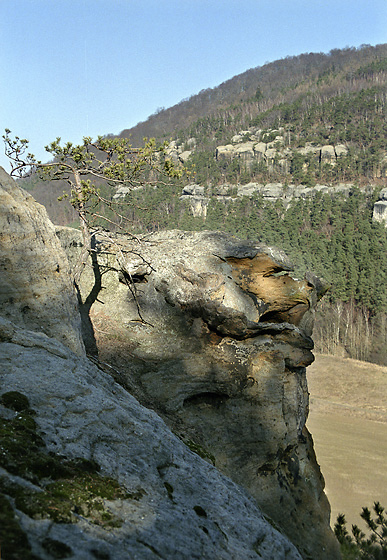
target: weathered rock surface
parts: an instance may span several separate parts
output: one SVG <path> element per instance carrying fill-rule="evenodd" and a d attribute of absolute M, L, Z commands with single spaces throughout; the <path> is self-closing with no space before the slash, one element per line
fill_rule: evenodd
<path fill-rule="evenodd" d="M 264 516 L 251 495 L 189 449 L 166 425 L 156 413 L 145 408 L 109 375 L 87 359 L 84 355 L 68 263 L 55 236 L 54 229 L 42 208 L 1 173 L 1 242 L 0 368 L 0 538 L 2 557 L 30 560 L 72 557 L 80 560 L 99 559 L 147 559 L 184 560 L 188 558 L 238 560 L 259 558 L 301 560 L 299 552 Z M 134 275 L 140 282 L 153 268 L 138 256 L 126 266 L 135 266 Z M 75 231 L 66 230 L 62 236 L 76 256 L 80 242 Z M 158 348 L 168 356 L 176 349 L 172 331 L 164 333 L 166 343 L 171 339 L 172 347 Z M 127 284 L 120 284 L 114 271 L 110 276 L 131 305 Z M 127 367 L 121 385 L 129 385 L 131 368 Z M 188 445 L 203 456 L 207 452 L 189 440 Z M 231 328 L 225 308 L 222 329 Z M 186 301 L 195 307 L 195 289 Z M 157 346 L 149 337 L 149 349 L 157 354 Z M 150 325 L 130 324 L 134 332 Z M 172 314 L 165 319 L 165 326 L 175 319 Z M 136 373 L 142 374 L 137 367 L 143 360 L 134 361 Z M 246 337 L 252 325 L 245 323 Z M 161 301 L 165 307 L 165 298 L 160 292 Z M 212 289 L 210 276 L 207 291 Z"/>
<path fill-rule="evenodd" d="M 199 443 L 220 470 L 244 487 L 255 497 L 265 513 L 271 516 L 298 547 L 304 558 L 329 559 L 339 558 L 337 543 L 329 527 L 329 505 L 323 491 L 324 483 L 314 454 L 312 439 L 305 426 L 308 409 L 308 393 L 305 367 L 313 361 L 311 336 L 315 303 L 325 289 L 313 275 L 303 280 L 295 280 L 287 272 L 292 267 L 282 252 L 215 232 L 190 233 L 175 231 L 149 235 L 140 243 L 120 236 L 99 238 L 97 246 L 103 278 L 103 288 L 91 310 L 101 360 L 114 365 L 119 372 L 115 376 L 124 387 L 137 388 L 138 395 L 162 414 L 178 433 Z M 93 283 L 93 276 L 83 276 L 84 298 Z M 70 246 L 71 230 L 62 231 L 61 237 Z"/>
<path fill-rule="evenodd" d="M 306 142 L 304 147 L 290 146 L 290 133 L 283 128 L 263 130 L 252 127 L 248 130 L 241 131 L 232 137 L 230 143 L 216 147 L 214 156 L 218 160 L 230 160 L 236 158 L 241 159 L 247 167 L 251 167 L 254 162 L 264 162 L 270 170 L 277 166 L 288 172 L 291 161 L 296 153 L 313 159 L 320 164 L 336 165 L 338 159 L 348 154 L 348 149 L 344 144 L 330 145 L 318 145 L 314 143 Z M 182 148 L 176 140 L 169 144 L 168 153 L 176 161 L 183 161 L 181 157 Z M 189 157 L 193 150 L 186 155 L 185 162 Z"/>
<path fill-rule="evenodd" d="M 263 130 L 252 126 L 249 130 L 243 130 L 231 137 L 230 142 L 216 147 L 214 154 L 216 160 L 229 162 L 234 159 L 242 160 L 244 168 L 251 170 L 257 163 L 266 165 L 270 173 L 274 171 L 287 175 L 290 171 L 294 156 L 303 156 L 304 160 L 302 165 L 305 172 L 312 163 L 324 166 L 335 166 L 341 158 L 345 158 L 348 154 L 348 147 L 344 144 L 318 145 L 312 142 L 306 142 L 302 148 L 292 143 L 291 133 L 283 127 Z M 256 193 L 262 195 L 264 200 L 273 201 L 280 199 L 286 208 L 293 198 L 306 198 L 313 197 L 318 191 L 335 196 L 343 193 L 346 197 L 354 186 L 352 183 L 321 185 L 310 187 L 300 184 L 289 185 L 282 183 L 271 183 L 264 185 L 253 183 L 247 185 L 224 185 L 220 188 L 229 189 L 229 193 L 223 192 L 221 196 L 207 185 L 205 194 L 199 192 L 205 188 L 199 185 L 189 185 L 183 189 L 181 198 L 190 208 L 195 217 L 201 216 L 205 218 L 207 214 L 207 208 L 210 200 L 209 196 L 215 197 L 223 201 L 242 196 L 251 196 Z M 196 142 L 192 139 L 188 152 L 179 140 L 172 141 L 167 150 L 169 156 L 176 163 L 187 163 L 196 146 Z M 375 206 L 374 220 L 386 223 L 386 207 L 383 201 L 378 201 Z M 375 171 L 375 178 L 387 177 L 387 155 L 383 154 Z M 372 194 L 374 187 L 370 185 L 361 189 L 368 194 Z"/>
<path fill-rule="evenodd" d="M 29 494 L 41 496 L 52 479 L 49 472 L 45 478 L 31 481 L 31 472 L 19 477 L 10 466 L 4 470 L 4 452 L 0 458 L 0 489 L 15 506 L 15 514 L 28 538 L 35 560 L 68 557 L 84 560 L 95 558 L 140 560 L 162 558 L 166 560 L 205 559 L 300 559 L 298 552 L 288 540 L 271 526 L 248 493 L 194 453 L 176 437 L 155 413 L 144 408 L 109 376 L 86 359 L 73 354 L 65 345 L 42 334 L 24 330 L 0 318 L 0 400 L 5 392 L 15 391 L 28 396 L 30 406 L 35 412 L 34 418 L 51 458 L 58 456 L 69 459 L 84 459 L 101 467 L 100 475 L 115 478 L 126 492 L 120 499 L 98 499 L 93 496 L 93 487 L 89 488 L 90 500 L 96 509 L 115 520 L 114 527 L 95 521 L 96 513 L 79 503 L 73 510 L 71 522 L 60 523 L 53 520 L 49 509 L 40 515 L 27 515 L 24 509 L 32 507 L 27 498 Z M 22 413 L 0 404 L 0 427 L 23 417 Z M 6 559 L 10 544 L 2 534 L 2 551 Z M 57 556 L 54 552 L 65 549 L 67 556 Z M 60 515 L 60 502 L 52 516 Z M 64 505 L 67 500 L 62 489 Z"/>
<path fill-rule="evenodd" d="M 55 228 L 49 220 L 46 210 L 12 180 L 4 170 L 0 167 L 0 314 L 20 326 L 44 333 L 61 341 L 78 354 L 85 353 L 80 332 L 80 321 L 76 294 L 69 274 L 67 257 L 55 233 Z"/>

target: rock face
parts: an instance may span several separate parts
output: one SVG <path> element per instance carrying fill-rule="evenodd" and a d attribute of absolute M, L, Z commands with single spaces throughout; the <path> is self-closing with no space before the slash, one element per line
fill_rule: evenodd
<path fill-rule="evenodd" d="M 49 220 L 46 210 L 12 180 L 2 168 L 0 168 L 0 312 L 2 316 L 10 319 L 16 324 L 58 339 L 78 354 L 84 354 L 84 348 L 80 332 L 80 321 L 77 300 L 68 269 L 68 260 L 56 235 L 54 226 Z"/>
<path fill-rule="evenodd" d="M 305 156 L 312 156 L 316 162 L 335 165 L 338 158 L 345 156 L 349 152 L 345 145 L 340 145 L 335 146 L 331 145 L 318 146 L 308 143 L 304 148 L 292 149 L 284 146 L 286 136 L 283 130 L 273 131 L 279 133 L 271 142 L 261 141 L 257 141 L 261 136 L 261 131 L 256 132 L 252 130 L 250 136 L 254 140 L 246 141 L 241 140 L 241 136 L 237 135 L 232 138 L 233 144 L 222 145 L 216 148 L 215 156 L 217 160 L 238 158 L 243 160 L 248 166 L 252 165 L 254 161 L 261 161 L 266 163 L 270 168 L 273 164 L 274 159 L 283 160 L 290 164 L 291 159 L 295 153 L 299 153 Z"/>
<path fill-rule="evenodd" d="M 307 141 L 303 147 L 297 147 L 291 137 L 290 131 L 282 127 L 275 129 L 267 129 L 263 130 L 255 127 L 251 127 L 234 135 L 227 144 L 216 147 L 214 157 L 219 160 L 241 159 L 248 169 L 252 167 L 254 163 L 261 162 L 267 165 L 269 170 L 276 168 L 285 172 L 289 171 L 292 158 L 296 155 L 305 156 L 305 166 L 311 161 L 320 164 L 326 164 L 335 166 L 339 159 L 348 155 L 348 147 L 344 144 L 328 145 L 319 145 Z M 167 149 L 168 156 L 177 163 L 185 163 L 196 149 L 196 139 L 190 139 L 188 146 L 182 145 L 180 140 L 171 141 Z M 386 159 L 380 161 L 379 177 L 385 175 Z"/>
<path fill-rule="evenodd" d="M 307 199 L 315 197 L 319 193 L 324 194 L 328 194 L 333 197 L 342 195 L 347 197 L 355 186 L 351 183 L 340 183 L 333 186 L 321 185 L 317 185 L 313 187 L 307 187 L 303 185 L 285 185 L 282 183 L 271 183 L 263 184 L 253 182 L 243 185 L 238 185 L 226 184 L 212 189 L 211 195 L 219 201 L 235 201 L 239 197 L 251 197 L 255 194 L 261 195 L 265 202 L 274 202 L 279 199 L 287 209 L 293 199 Z M 206 217 L 210 198 L 205 192 L 204 187 L 196 184 L 189 184 L 183 190 L 180 199 L 184 201 L 191 209 L 192 215 Z M 373 191 L 372 185 L 362 189 L 367 195 L 371 195 Z"/>
<path fill-rule="evenodd" d="M 0 425 L 2 444 L 9 452 L 0 458 L 0 493 L 13 507 L 21 528 L 28 537 L 28 545 L 21 539 L 16 544 L 11 542 L 13 513 L 11 509 L 7 535 L 0 526 L 1 545 L 4 558 L 47 559 L 70 557 L 81 560 L 100 559 L 198 559 L 251 560 L 256 558 L 302 560 L 294 546 L 268 523 L 254 501 L 246 492 L 193 452 L 169 430 L 159 416 L 143 407 L 108 375 L 84 358 L 77 356 L 60 343 L 43 335 L 12 326 L 0 318 L 0 359 L 1 371 L 0 402 Z M 28 395 L 28 408 L 23 409 L 12 395 Z M 25 464 L 12 455 L 13 451 L 30 456 L 30 462 Z M 104 496 L 107 486 L 113 486 L 116 495 Z M 65 472 L 66 462 L 72 469 L 70 481 Z M 59 500 L 55 502 L 55 492 L 59 492 Z M 20 440 L 24 429 L 26 440 Z M 10 433 L 13 437 L 12 447 L 9 441 Z M 13 549 L 18 555 L 10 556 Z"/>
<path fill-rule="evenodd" d="M 233 143 L 217 147 L 215 153 L 216 160 L 240 158 L 250 168 L 254 162 L 264 162 L 270 170 L 279 163 L 281 168 L 285 171 L 289 170 L 291 160 L 296 153 L 313 159 L 317 162 L 322 164 L 326 163 L 335 166 L 338 158 L 346 156 L 348 152 L 348 148 L 344 145 L 340 144 L 335 146 L 331 145 L 318 146 L 312 143 L 306 143 L 304 147 L 300 148 L 290 147 L 289 144 L 288 132 L 283 128 L 265 131 L 254 128 L 235 135 L 231 140 Z"/>
<path fill-rule="evenodd" d="M 387 226 L 387 187 L 381 190 L 379 196 L 379 200 L 374 204 L 373 213 L 373 220 L 377 222 L 381 223 Z"/>
<path fill-rule="evenodd" d="M 171 431 L 156 413 L 145 408 L 121 386 L 129 384 L 130 368 L 126 367 L 120 384 L 84 356 L 68 262 L 60 248 L 52 225 L 41 208 L 2 172 L 1 177 L 1 221 L 0 394 L 0 538 L 2 557 L 46 560 L 71 557 L 79 560 L 102 559 L 173 560 L 194 559 L 251 560 L 255 558 L 301 560 L 299 552 L 265 517 L 250 494 L 197 454 L 206 456 L 205 450 L 188 439 L 187 445 Z M 171 309 L 162 323 L 172 331 L 161 333 L 166 347 L 156 347 L 161 338 L 152 341 L 153 328 L 143 323 L 129 324 L 136 338 L 144 330 L 149 334 L 138 347 L 133 378 L 152 378 L 149 356 L 154 354 L 155 374 L 148 394 L 154 394 L 160 369 L 160 353 L 165 354 L 164 365 L 168 369 L 174 351 L 184 379 L 181 342 L 186 343 L 188 353 L 192 345 L 189 331 L 184 340 L 174 341 L 174 329 L 190 325 L 194 333 L 202 322 L 200 310 L 195 311 L 195 289 L 186 298 L 190 313 L 176 312 L 186 296 L 170 293 L 177 303 L 166 303 L 167 282 L 160 293 L 153 289 L 154 300 L 149 300 L 149 316 Z M 234 318 L 241 321 L 244 337 L 256 328 L 256 314 L 246 317 L 225 300 L 220 314 L 225 318 L 215 327 L 219 332 L 235 330 Z M 173 399 L 168 398 L 167 388 L 160 378 L 161 400 L 168 409 L 179 411 L 186 398 L 187 389 L 175 384 Z M 153 270 L 151 265 L 132 254 L 130 261 L 125 260 L 126 272 L 141 283 Z M 118 274 L 103 270 L 122 296 L 121 304 L 132 306 L 127 285 L 118 282 Z M 207 296 L 216 286 L 216 277 L 203 275 L 206 313 L 213 315 Z M 62 236 L 75 254 L 80 244 L 75 231 Z M 301 306 L 309 297 L 309 287 L 300 289 Z M 234 289 L 235 304 L 249 302 Z M 275 307 L 269 302 L 260 306 L 263 313 Z M 226 266 L 228 255 L 213 257 Z M 112 310 L 112 317 L 122 317 L 123 310 Z M 242 272 L 235 270 L 239 282 L 243 283 Z M 288 326 L 297 340 L 298 329 Z M 192 379 L 191 389 L 196 393 L 197 387 Z M 121 251 L 116 255 L 121 260 L 125 254 Z M 106 319 L 105 330 L 110 328 Z"/>
<path fill-rule="evenodd" d="M 285 255 L 279 251 L 214 232 L 191 233 L 175 231 L 150 235 L 139 244 L 126 238 L 100 238 L 97 245 L 103 278 L 103 288 L 91 310 L 101 361 L 112 363 L 119 372 L 116 377 L 122 385 L 130 388 L 155 409 L 185 438 L 197 443 L 221 471 L 248 490 L 265 512 L 283 529 L 305 558 L 318 560 L 339 558 L 337 543 L 329 527 L 329 505 L 323 491 L 324 483 L 314 454 L 312 439 L 305 426 L 308 409 L 308 393 L 305 367 L 313 361 L 311 336 L 315 303 L 326 289 L 313 275 L 304 280 L 295 280 L 287 273 L 291 267 Z M 89 291 L 94 278 L 84 275 L 84 298 Z"/>
<path fill-rule="evenodd" d="M 189 197 L 189 203 L 192 214 L 194 217 L 201 216 L 205 217 L 207 213 L 207 209 L 209 202 L 209 197 L 205 196 L 204 191 L 205 191 L 204 187 L 194 184 L 192 184 L 185 187 L 182 192 L 181 200 L 186 200 L 187 197 Z"/>

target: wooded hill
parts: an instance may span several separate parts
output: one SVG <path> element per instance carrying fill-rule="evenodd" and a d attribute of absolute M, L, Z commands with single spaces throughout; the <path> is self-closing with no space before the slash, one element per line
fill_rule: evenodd
<path fill-rule="evenodd" d="M 328 54 L 306 54 L 281 60 L 250 70 L 212 89 L 205 90 L 171 108 L 160 111 L 132 129 L 123 131 L 120 136 L 132 138 L 134 144 L 140 144 L 144 136 L 171 141 L 171 158 L 182 161 L 191 174 L 185 180 L 155 189 L 145 187 L 122 199 L 127 205 L 126 214 L 131 218 L 134 232 L 144 232 L 167 228 L 224 230 L 243 237 L 282 247 L 295 262 L 298 275 L 309 269 L 323 276 L 332 286 L 316 325 L 315 334 L 318 351 L 327 353 L 344 352 L 351 357 L 387 363 L 386 337 L 387 333 L 387 234 L 384 225 L 372 221 L 373 203 L 387 178 L 387 44 L 332 51 Z M 217 187 L 227 184 L 245 184 L 253 181 L 259 183 L 280 182 L 283 186 L 348 183 L 354 185 L 350 196 L 321 194 L 311 199 L 295 199 L 285 207 L 281 200 L 269 204 L 259 195 L 237 197 L 235 192 L 227 197 L 214 196 Z M 45 204 L 54 222 L 62 224 L 75 223 L 76 216 L 68 205 L 57 202 L 56 197 L 62 193 L 64 185 L 49 186 L 34 180 L 22 183 L 39 201 Z M 182 189 L 188 182 L 200 184 L 209 200 L 206 215 L 195 216 L 181 197 Z M 323 146 L 335 147 L 334 160 L 321 157 Z M 247 144 L 253 157 L 246 158 L 246 150 L 233 148 Z M 115 193 L 100 185 L 105 197 L 113 197 Z M 221 146 L 230 146 L 225 157 L 219 156 Z M 255 147 L 265 144 L 264 152 Z M 269 161 L 268 149 L 273 156 Z"/>
<path fill-rule="evenodd" d="M 196 174 L 196 182 L 216 184 L 223 182 L 284 181 L 313 185 L 318 182 L 373 180 L 385 174 L 387 167 L 386 153 L 387 147 L 386 101 L 387 85 L 387 44 L 332 51 L 328 54 L 305 54 L 280 60 L 248 71 L 225 82 L 216 88 L 205 90 L 169 109 L 162 110 L 134 128 L 122 131 L 121 136 L 132 138 L 134 143 L 140 142 L 143 136 L 155 136 L 161 139 L 173 140 L 184 150 L 193 150 L 185 165 Z M 217 146 L 230 143 L 233 137 L 244 131 L 244 142 L 252 136 L 267 143 L 274 142 L 279 133 L 283 140 L 283 148 L 287 149 L 288 167 L 280 166 L 278 161 L 271 166 L 258 159 L 251 165 L 246 165 L 243 157 L 219 160 L 215 157 Z M 343 144 L 347 150 L 334 166 L 316 160 L 313 153 L 298 150 L 307 146 Z"/>

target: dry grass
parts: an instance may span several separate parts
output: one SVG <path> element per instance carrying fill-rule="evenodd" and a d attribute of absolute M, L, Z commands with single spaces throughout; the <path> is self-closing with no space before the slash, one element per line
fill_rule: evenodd
<path fill-rule="evenodd" d="M 353 523 L 362 524 L 359 514 L 363 506 L 371 506 L 377 499 L 387 508 L 387 368 L 368 363 L 345 358 L 321 355 L 317 355 L 315 363 L 308 367 L 307 372 L 310 395 L 310 413 L 307 425 L 313 436 L 316 452 L 326 483 L 326 491 L 332 507 L 332 525 L 339 513 L 345 513 L 349 526 Z"/>
<path fill-rule="evenodd" d="M 387 368 L 374 364 L 355 360 L 324 355 L 317 355 L 316 360 L 307 370 L 308 384 L 311 397 L 311 409 L 323 412 L 330 412 L 335 411 L 347 414 L 381 422 L 387 422 Z"/>

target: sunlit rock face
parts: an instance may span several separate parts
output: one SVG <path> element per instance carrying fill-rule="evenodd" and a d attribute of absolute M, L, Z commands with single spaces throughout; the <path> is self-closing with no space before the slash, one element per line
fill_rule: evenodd
<path fill-rule="evenodd" d="M 55 233 L 55 228 L 49 219 L 45 208 L 39 204 L 10 177 L 4 170 L 0 167 L 0 314 L 20 326 L 37 331 L 58 339 L 78 354 L 84 354 L 84 347 L 80 332 L 80 321 L 76 294 L 69 272 L 68 259 Z"/>
<path fill-rule="evenodd" d="M 311 336 L 315 304 L 326 288 L 314 276 L 297 281 L 289 274 L 291 266 L 283 252 L 215 232 L 191 233 L 175 231 L 149 235 L 140 242 L 120 237 L 121 250 L 112 237 L 99 238 L 98 244 L 103 288 L 91 309 L 101 360 L 112 365 L 120 372 L 116 377 L 121 384 L 137 391 L 141 398 L 160 412 L 182 436 L 199 443 L 220 470 L 245 487 L 256 499 L 266 514 L 272 518 L 297 546 L 305 558 L 322 559 L 339 557 L 337 545 L 329 526 L 329 505 L 323 491 L 324 482 L 314 455 L 312 439 L 305 426 L 308 410 L 308 393 L 305 367 L 313 361 Z M 91 272 L 83 277 L 84 296 L 89 292 L 94 280 Z"/>

